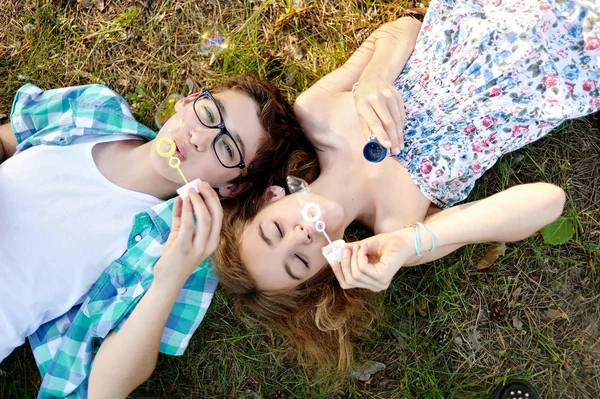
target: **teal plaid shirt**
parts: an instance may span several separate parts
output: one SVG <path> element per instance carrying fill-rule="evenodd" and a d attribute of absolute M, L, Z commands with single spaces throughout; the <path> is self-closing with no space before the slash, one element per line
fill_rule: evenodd
<path fill-rule="evenodd" d="M 126 251 L 121 257 L 108 266 L 93 286 L 82 304 L 74 307 L 64 315 L 43 325 L 28 338 L 43 379 L 37 398 L 86 398 L 89 374 L 94 357 L 103 340 L 111 330 L 118 331 L 153 281 L 153 269 L 162 252 L 170 231 L 173 200 L 169 200 L 135 216 Z M 151 141 L 157 134 L 135 120 L 126 101 L 107 87 L 99 85 L 81 86 L 44 91 L 29 83 L 17 92 L 11 112 L 11 126 L 19 143 L 15 156 L 26 149 L 39 144 L 64 146 L 72 143 L 82 136 L 120 134 L 132 134 Z M 210 303 L 217 284 L 209 260 L 201 264 L 185 283 L 170 314 L 161 339 L 160 352 L 172 355 L 182 355 L 192 335 L 199 325 Z"/>

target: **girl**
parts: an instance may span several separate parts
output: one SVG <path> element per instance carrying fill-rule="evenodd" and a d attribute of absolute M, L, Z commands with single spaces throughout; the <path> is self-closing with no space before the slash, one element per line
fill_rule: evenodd
<path fill-rule="evenodd" d="M 318 361 L 337 360 L 338 370 L 344 370 L 351 362 L 351 340 L 358 327 L 373 318 L 365 290 L 344 290 L 357 287 L 373 291 L 385 290 L 400 267 L 431 262 L 469 243 L 522 240 L 557 218 L 564 208 L 564 191 L 553 185 L 541 183 L 516 186 L 483 200 L 456 205 L 468 196 L 476 180 L 502 156 L 542 137 L 565 120 L 588 114 L 600 108 L 600 99 L 597 86 L 600 75 L 600 23 L 591 2 L 514 0 L 433 0 L 422 26 L 412 19 L 403 18 L 379 28 L 340 69 L 328 74 L 296 100 L 295 111 L 308 138 L 318 150 L 319 176 L 310 186 L 310 191 L 286 196 L 281 188 L 271 187 L 266 198 L 268 203 L 250 221 L 228 220 L 225 229 L 233 240 L 223 240 L 217 254 L 217 275 L 224 286 L 237 295 L 239 308 L 256 313 L 288 335 L 300 349 Z M 342 260 L 327 267 L 321 251 L 328 241 L 301 214 L 298 201 L 319 203 L 330 239 L 340 239 L 351 222 L 357 220 L 374 231 L 375 236 L 345 248 Z M 370 131 L 395 156 L 380 163 L 368 163 L 361 153 Z"/>

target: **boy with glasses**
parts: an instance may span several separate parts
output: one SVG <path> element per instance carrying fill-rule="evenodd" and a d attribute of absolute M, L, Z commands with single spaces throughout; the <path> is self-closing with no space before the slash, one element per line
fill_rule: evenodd
<path fill-rule="evenodd" d="M 203 205 L 213 214 L 213 224 L 221 210 L 214 189 L 222 198 L 232 198 L 247 190 L 262 193 L 269 184 L 274 165 L 284 165 L 297 140 L 303 140 L 289 104 L 272 84 L 249 78 L 238 78 L 210 91 L 192 94 L 176 103 L 176 114 L 168 120 L 157 134 L 135 121 L 125 100 L 103 85 L 91 85 L 44 91 L 33 85 L 26 85 L 17 92 L 11 112 L 11 123 L 0 128 L 0 275 L 0 362 L 28 336 L 43 379 L 39 397 L 87 397 L 88 378 L 94 356 L 107 336 L 123 328 L 155 281 L 155 265 L 163 252 L 173 221 L 182 220 Z M 161 353 L 181 355 L 205 313 L 217 284 L 205 251 L 185 279 L 174 279 L 168 289 L 176 293 L 171 300 L 157 292 L 168 304 L 163 326 L 149 325 L 138 337 L 141 342 L 159 330 Z M 175 203 L 176 213 L 172 218 L 176 189 L 184 184 L 179 174 L 155 151 L 155 141 L 163 137 L 171 138 L 177 146 L 174 156 L 180 159 L 180 168 L 188 180 L 201 179 L 200 193 L 186 202 Z M 212 238 L 218 233 L 220 225 L 213 225 Z"/>
<path fill-rule="evenodd" d="M 194 101 L 193 106 L 194 112 L 199 122 L 205 127 L 219 129 L 219 133 L 213 140 L 212 145 L 215 155 L 223 167 L 228 168 L 240 168 L 242 176 L 247 176 L 247 169 L 244 160 L 242 148 L 243 148 L 243 142 L 237 133 L 235 139 L 225 126 L 223 114 L 225 109 L 222 103 L 213 97 L 209 90 L 205 89 Z"/>

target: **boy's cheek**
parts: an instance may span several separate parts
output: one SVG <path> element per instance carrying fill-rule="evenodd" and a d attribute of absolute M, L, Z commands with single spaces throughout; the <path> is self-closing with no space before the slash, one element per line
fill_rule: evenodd
<path fill-rule="evenodd" d="M 172 117 L 168 119 L 159 131 L 158 134 L 162 136 L 171 136 L 172 133 L 178 129 L 183 125 L 183 120 L 180 114 L 179 116 L 176 112 Z"/>
<path fill-rule="evenodd" d="M 176 128 L 177 123 L 177 119 L 178 120 L 182 119 L 176 113 L 168 119 L 161 129 L 162 134 L 163 133 L 169 133 Z"/>

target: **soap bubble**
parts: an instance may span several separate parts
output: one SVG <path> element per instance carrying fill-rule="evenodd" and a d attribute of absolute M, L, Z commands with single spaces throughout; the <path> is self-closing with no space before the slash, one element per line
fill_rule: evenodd
<path fill-rule="evenodd" d="M 287 185 L 290 192 L 291 193 L 293 193 L 305 190 L 309 190 L 309 187 L 308 183 L 304 180 L 300 178 L 298 178 L 294 176 L 287 176 Z"/>
<path fill-rule="evenodd" d="M 169 118 L 175 114 L 175 106 L 176 102 L 184 97 L 178 94 L 171 94 L 159 105 L 155 114 L 154 120 L 156 125 L 158 129 L 161 129 L 164 124 Z"/>
<path fill-rule="evenodd" d="M 228 46 L 228 42 L 224 35 L 215 30 L 211 30 L 203 33 L 201 37 L 200 45 L 198 49 L 198 53 L 202 55 L 218 55 L 222 53 Z"/>

